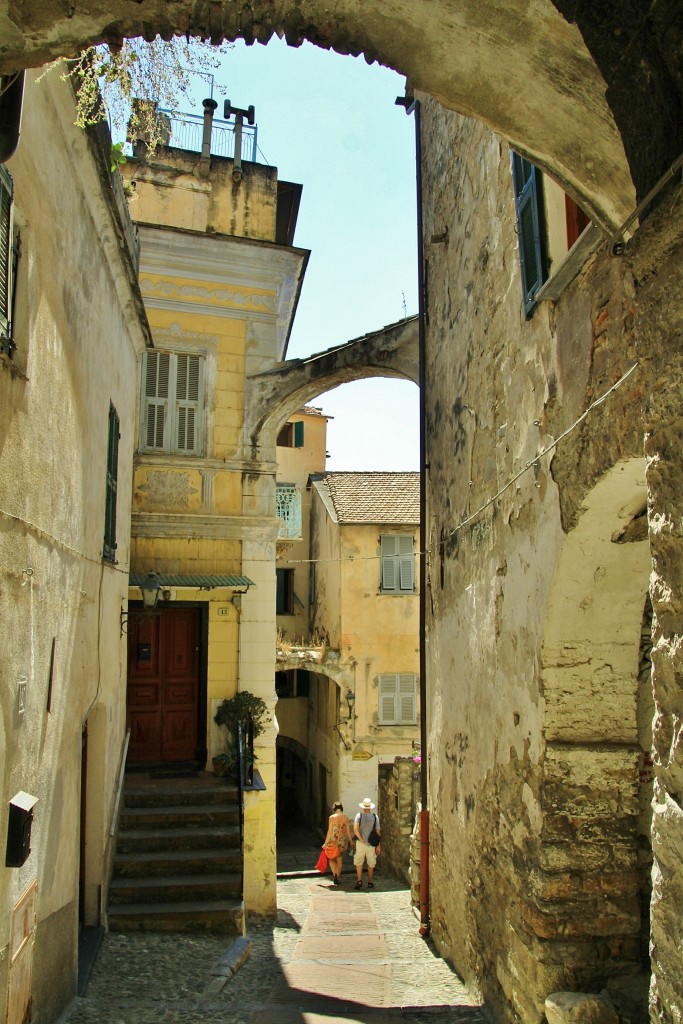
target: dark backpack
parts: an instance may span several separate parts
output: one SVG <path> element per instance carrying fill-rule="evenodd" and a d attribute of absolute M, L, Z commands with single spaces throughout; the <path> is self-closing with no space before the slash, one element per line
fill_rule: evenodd
<path fill-rule="evenodd" d="M 377 818 L 376 814 L 373 814 L 374 821 L 372 829 L 368 837 L 367 841 L 370 846 L 376 847 L 380 844 L 381 840 L 376 830 Z"/>

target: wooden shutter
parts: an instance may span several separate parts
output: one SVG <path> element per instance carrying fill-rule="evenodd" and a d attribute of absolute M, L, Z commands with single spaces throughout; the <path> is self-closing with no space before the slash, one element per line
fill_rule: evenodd
<path fill-rule="evenodd" d="M 399 674 L 398 679 L 398 710 L 397 721 L 401 724 L 415 724 L 417 719 L 416 682 L 416 676 L 412 673 L 408 674 Z"/>
<path fill-rule="evenodd" d="M 12 179 L 4 168 L 0 166 L 0 334 L 9 337 L 10 331 L 12 280 L 12 250 L 11 211 L 13 191 Z"/>
<path fill-rule="evenodd" d="M 525 315 L 528 319 L 535 306 L 535 296 L 546 276 L 544 251 L 541 175 L 535 166 L 513 151 L 513 176 L 514 182 L 524 307 Z"/>
<path fill-rule="evenodd" d="M 397 537 L 398 545 L 399 583 L 399 589 L 403 592 L 413 592 L 415 584 L 414 581 L 414 563 L 413 540 L 412 536 L 406 535 L 401 535 Z"/>
<path fill-rule="evenodd" d="M 196 355 L 179 354 L 175 357 L 177 361 L 176 372 L 176 450 L 193 453 L 198 451 L 198 429 L 200 417 L 200 357 Z"/>
<path fill-rule="evenodd" d="M 116 520 L 117 498 L 118 459 L 120 420 L 114 407 L 110 402 L 107 459 L 104 540 L 103 554 L 106 559 L 114 561 L 116 548 Z"/>
<path fill-rule="evenodd" d="M 298 421 L 294 423 L 294 448 L 300 448 L 304 446 L 304 421 Z"/>
<path fill-rule="evenodd" d="M 382 535 L 380 539 L 381 569 L 381 581 L 380 586 L 382 591 L 396 592 L 398 583 L 398 548 L 396 535 Z"/>
<path fill-rule="evenodd" d="M 398 685 L 399 677 L 395 674 L 387 674 L 380 674 L 378 681 L 379 685 L 378 702 L 378 719 L 381 724 L 394 724 L 398 721 L 397 708 Z"/>
<path fill-rule="evenodd" d="M 167 436 L 170 359 L 169 353 L 149 352 L 145 356 L 144 379 L 144 445 L 147 449 L 166 450 Z"/>

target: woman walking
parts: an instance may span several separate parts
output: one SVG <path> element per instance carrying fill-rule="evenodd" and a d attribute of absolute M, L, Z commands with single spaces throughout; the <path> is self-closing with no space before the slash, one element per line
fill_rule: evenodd
<path fill-rule="evenodd" d="M 348 850 L 349 845 L 353 846 L 353 839 L 348 818 L 344 813 L 342 803 L 338 801 L 333 804 L 332 812 L 328 820 L 328 829 L 323 848 L 327 854 L 335 885 L 339 885 L 343 864 L 343 855 Z M 337 855 L 332 856 L 333 852 Z"/>

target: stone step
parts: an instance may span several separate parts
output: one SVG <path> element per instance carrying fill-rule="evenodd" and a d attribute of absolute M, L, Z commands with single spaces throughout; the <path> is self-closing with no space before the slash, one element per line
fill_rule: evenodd
<path fill-rule="evenodd" d="M 190 901 L 196 902 L 240 899 L 242 879 L 240 873 L 228 874 L 216 874 L 186 875 L 155 877 L 117 877 L 112 880 L 109 890 L 110 905 L 117 908 L 122 905 L 129 905 L 168 902 L 178 903 Z"/>
<path fill-rule="evenodd" d="M 243 905 L 240 900 L 215 900 L 213 901 L 158 903 L 139 903 L 134 905 L 113 907 L 109 909 L 108 916 L 109 930 L 117 932 L 142 931 L 156 932 L 161 931 L 196 932 L 215 931 L 225 934 L 244 935 L 244 914 Z"/>
<path fill-rule="evenodd" d="M 208 776 L 199 780 L 190 780 L 136 781 L 134 777 L 127 776 L 125 784 L 124 801 L 126 809 L 134 807 L 160 807 L 166 805 L 175 806 L 189 804 L 195 806 L 221 804 L 238 806 L 238 790 L 236 785 Z"/>
<path fill-rule="evenodd" d="M 238 847 L 228 849 L 201 850 L 160 850 L 117 853 L 114 864 L 114 877 L 131 878 L 137 877 L 192 876 L 199 874 L 224 872 L 237 873 L 241 872 L 241 853 Z"/>
<path fill-rule="evenodd" d="M 186 805 L 182 805 L 125 807 L 121 815 L 120 830 L 127 831 L 132 829 L 149 827 L 158 828 L 176 828 L 200 826 L 209 827 L 217 825 L 239 825 L 239 808 L 235 805 L 212 804 L 207 806 Z"/>
<path fill-rule="evenodd" d="M 145 851 L 190 850 L 217 849 L 240 849 L 240 831 L 237 825 L 219 827 L 206 827 L 194 826 L 190 828 L 148 828 L 129 831 L 119 831 L 117 846 L 117 853 L 133 853 Z"/>

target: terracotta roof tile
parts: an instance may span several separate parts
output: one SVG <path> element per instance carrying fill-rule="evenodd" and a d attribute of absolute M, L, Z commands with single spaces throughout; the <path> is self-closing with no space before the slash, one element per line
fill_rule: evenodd
<path fill-rule="evenodd" d="M 328 490 L 339 523 L 419 524 L 420 498 L 420 480 L 418 472 L 337 472 L 324 474 L 322 480 Z"/>

